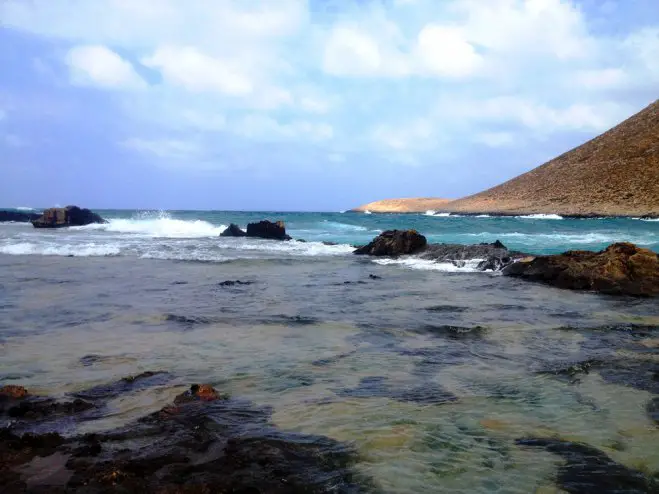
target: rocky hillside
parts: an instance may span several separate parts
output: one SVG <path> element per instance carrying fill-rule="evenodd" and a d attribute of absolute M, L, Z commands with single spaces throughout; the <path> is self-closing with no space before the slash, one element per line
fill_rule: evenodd
<path fill-rule="evenodd" d="M 451 202 L 440 209 L 451 212 L 520 214 L 549 213 L 573 215 L 659 216 L 659 99 L 640 112 L 601 135 L 543 165 L 500 185 L 477 194 Z"/>
<path fill-rule="evenodd" d="M 350 211 L 359 212 L 368 211 L 378 213 L 403 213 L 424 212 L 430 210 L 437 210 L 445 207 L 450 201 L 450 199 L 432 198 L 402 198 L 398 199 L 388 199 L 372 202 L 353 209 Z"/>

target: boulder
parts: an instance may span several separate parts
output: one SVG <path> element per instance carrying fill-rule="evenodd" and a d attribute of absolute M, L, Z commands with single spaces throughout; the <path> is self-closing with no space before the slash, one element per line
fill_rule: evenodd
<path fill-rule="evenodd" d="M 504 275 L 546 283 L 563 289 L 589 290 L 607 294 L 620 295 L 643 296 L 647 297 L 659 295 L 659 255 L 651 250 L 638 247 L 630 243 L 614 243 L 601 252 L 581 251 L 569 251 L 558 255 L 540 256 L 523 259 L 508 266 L 503 271 Z"/>
<path fill-rule="evenodd" d="M 280 221 L 274 222 L 264 220 L 257 223 L 249 223 L 247 226 L 247 230 L 246 235 L 249 237 L 253 237 L 278 240 L 291 240 L 290 236 L 286 234 L 284 222 Z"/>
<path fill-rule="evenodd" d="M 382 233 L 367 245 L 354 250 L 354 254 L 361 255 L 384 256 L 393 256 L 411 254 L 417 252 L 426 247 L 427 243 L 426 237 L 420 234 L 415 230 L 390 230 Z"/>
<path fill-rule="evenodd" d="M 42 215 L 35 213 L 25 213 L 17 211 L 0 211 L 0 222 L 27 222 L 38 219 Z"/>
<path fill-rule="evenodd" d="M 35 220 L 32 220 L 32 223 L 35 228 L 56 228 L 74 226 L 82 226 L 95 223 L 108 223 L 102 217 L 88 209 L 80 208 L 77 206 L 68 206 L 64 208 L 53 208 L 47 209 L 43 212 L 42 216 Z"/>
<path fill-rule="evenodd" d="M 247 235 L 247 233 L 241 229 L 237 224 L 231 223 L 228 228 L 223 231 L 220 235 L 220 236 L 225 237 L 243 237 Z"/>

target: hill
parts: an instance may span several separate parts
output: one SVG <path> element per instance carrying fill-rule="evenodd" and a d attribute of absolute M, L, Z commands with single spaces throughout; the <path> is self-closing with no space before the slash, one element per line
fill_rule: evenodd
<path fill-rule="evenodd" d="M 469 213 L 532 214 L 536 213 L 570 215 L 659 216 L 659 99 L 640 112 L 601 135 L 541 166 L 497 186 L 474 195 L 448 203 L 440 209 L 447 212 Z"/>
<path fill-rule="evenodd" d="M 451 201 L 450 199 L 432 198 L 401 198 L 397 199 L 388 199 L 372 202 L 353 209 L 350 211 L 359 212 L 368 211 L 378 213 L 401 213 L 424 212 L 430 210 L 435 210 L 446 207 Z"/>

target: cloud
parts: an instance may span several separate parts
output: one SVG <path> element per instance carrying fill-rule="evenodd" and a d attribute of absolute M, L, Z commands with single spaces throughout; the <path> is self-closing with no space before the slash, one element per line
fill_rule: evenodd
<path fill-rule="evenodd" d="M 228 95 L 239 96 L 251 93 L 254 88 L 254 84 L 246 74 L 242 73 L 240 67 L 225 61 L 205 55 L 193 47 L 160 47 L 152 56 L 141 59 L 145 66 L 159 70 L 166 82 L 193 91 L 218 91 Z"/>
<path fill-rule="evenodd" d="M 201 155 L 202 151 L 198 143 L 192 141 L 173 139 L 155 139 L 129 138 L 119 143 L 124 147 L 143 153 L 156 156 L 160 158 L 173 159 L 190 159 Z"/>
<path fill-rule="evenodd" d="M 439 76 L 462 77 L 475 73 L 483 63 L 482 57 L 476 51 L 474 47 L 466 40 L 463 32 L 455 28 L 429 24 L 424 27 L 418 35 L 417 50 L 418 56 L 423 66 L 428 72 Z"/>
<path fill-rule="evenodd" d="M 512 146 L 515 142 L 515 138 L 514 134 L 507 132 L 483 132 L 475 136 L 475 141 L 478 143 L 484 144 L 489 147 L 495 148 Z"/>
<path fill-rule="evenodd" d="M 85 46 L 77 46 L 69 50 L 66 58 L 66 62 L 70 70 L 71 79 L 74 84 L 97 86 L 104 88 L 142 88 L 146 86 L 145 82 L 135 71 L 132 65 L 107 47 L 98 45 L 87 45 Z"/>
<path fill-rule="evenodd" d="M 231 127 L 231 131 L 242 136 L 262 141 L 295 140 L 297 139 L 305 141 L 319 142 L 328 140 L 332 138 L 334 134 L 333 128 L 329 124 L 297 120 L 287 123 L 283 123 L 271 117 L 255 114 L 249 114 L 233 124 Z"/>

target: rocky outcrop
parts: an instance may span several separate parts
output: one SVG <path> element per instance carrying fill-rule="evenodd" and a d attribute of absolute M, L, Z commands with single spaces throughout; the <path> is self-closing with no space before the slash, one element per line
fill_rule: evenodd
<path fill-rule="evenodd" d="M 421 251 L 427 244 L 426 237 L 420 234 L 415 230 L 390 230 L 382 233 L 371 242 L 365 246 L 357 248 L 353 254 L 361 255 L 384 256 L 394 256 L 411 254 Z"/>
<path fill-rule="evenodd" d="M 0 211 L 0 222 L 27 222 L 38 219 L 42 215 L 35 213 L 25 213 L 17 211 Z"/>
<path fill-rule="evenodd" d="M 247 235 L 247 233 L 241 229 L 237 224 L 231 223 L 228 228 L 223 231 L 220 235 L 220 236 L 225 237 L 243 237 Z"/>
<path fill-rule="evenodd" d="M 499 271 L 509 264 L 513 263 L 515 259 L 523 258 L 526 255 L 515 251 L 511 251 L 503 244 L 498 240 L 493 243 L 484 243 L 473 245 L 451 244 L 432 244 L 427 246 L 423 251 L 419 253 L 419 258 L 441 262 L 449 262 L 454 264 L 459 267 L 463 267 L 467 261 L 474 260 L 479 260 L 475 268 L 481 271 Z"/>
<path fill-rule="evenodd" d="M 99 215 L 87 209 L 76 206 L 68 206 L 64 208 L 53 208 L 47 209 L 43 212 L 42 216 L 31 222 L 35 228 L 57 228 L 73 226 L 82 226 L 95 223 L 106 223 L 106 221 Z"/>
<path fill-rule="evenodd" d="M 291 240 L 290 236 L 286 234 L 284 222 L 280 221 L 274 222 L 264 220 L 257 223 L 248 223 L 246 234 L 249 237 L 278 240 Z"/>
<path fill-rule="evenodd" d="M 589 290 L 612 295 L 653 296 L 659 295 L 659 255 L 648 249 L 641 248 L 631 243 L 614 243 L 601 252 L 581 251 L 570 251 L 557 255 L 530 257 L 512 264 L 504 269 L 503 274 L 528 280 L 543 282 L 563 289 Z"/>

